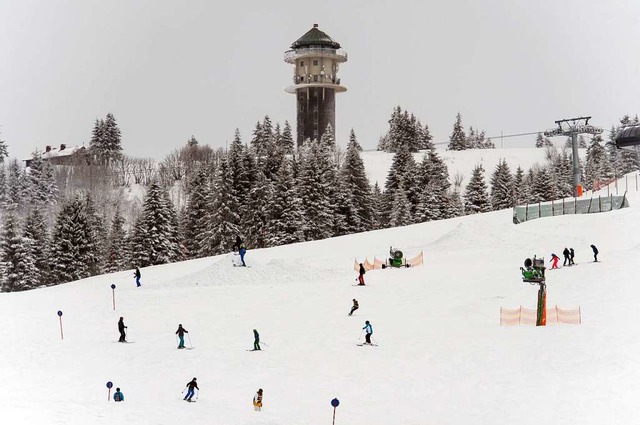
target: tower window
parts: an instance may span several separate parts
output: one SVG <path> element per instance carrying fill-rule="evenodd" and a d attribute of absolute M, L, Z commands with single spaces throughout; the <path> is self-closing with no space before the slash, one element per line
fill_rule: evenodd
<path fill-rule="evenodd" d="M 304 67 L 304 61 L 300 61 L 300 67 Z"/>
<path fill-rule="evenodd" d="M 316 75 L 313 76 L 313 81 L 316 82 L 318 81 L 318 76 Z"/>
<path fill-rule="evenodd" d="M 313 62 L 313 66 L 318 66 L 318 60 L 314 60 Z"/>

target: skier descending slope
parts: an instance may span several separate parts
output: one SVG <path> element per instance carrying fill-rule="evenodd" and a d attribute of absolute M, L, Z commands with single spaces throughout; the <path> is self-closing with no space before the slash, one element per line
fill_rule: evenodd
<path fill-rule="evenodd" d="M 253 404 L 255 412 L 256 411 L 261 411 L 262 407 L 263 391 L 262 389 L 259 389 L 253 399 Z"/>
<path fill-rule="evenodd" d="M 373 332 L 372 326 L 368 320 L 366 321 L 365 322 L 365 326 L 362 328 L 365 332 L 365 338 L 366 342 L 364 344 L 372 345 L 371 344 L 371 336 Z"/>
<path fill-rule="evenodd" d="M 140 272 L 139 268 L 136 268 L 134 274 L 134 275 L 136 282 L 137 287 L 140 287 L 141 285 L 140 280 L 141 276 L 141 272 Z"/>
<path fill-rule="evenodd" d="M 253 331 L 254 337 L 254 347 L 252 351 L 254 351 L 261 350 L 260 345 L 260 337 L 258 332 L 255 328 Z"/>
<path fill-rule="evenodd" d="M 598 262 L 597 256 L 599 252 L 596 246 L 592 244 L 592 245 L 589 246 L 592 248 L 594 256 L 594 262 Z"/>
<path fill-rule="evenodd" d="M 359 277 L 358 275 L 359 286 L 364 286 L 365 284 L 364 277 L 364 273 L 365 275 L 366 271 L 362 263 L 360 263 L 359 266 Z"/>
<path fill-rule="evenodd" d="M 120 317 L 119 321 L 118 322 L 118 328 L 120 335 L 119 342 L 127 342 L 126 340 L 126 336 L 125 329 L 128 327 L 124 325 L 123 317 Z"/>
<path fill-rule="evenodd" d="M 199 388 L 196 381 L 197 381 L 196 377 L 195 377 L 187 384 L 186 388 L 188 388 L 187 394 L 185 395 L 184 400 L 190 402 L 195 392 L 194 389 L 197 389 L 199 392 Z"/>
<path fill-rule="evenodd" d="M 351 316 L 355 310 L 356 311 L 359 307 L 359 304 L 357 300 L 355 299 L 353 299 L 353 305 L 351 309 L 349 314 L 347 315 Z"/>
<path fill-rule="evenodd" d="M 243 268 L 244 267 L 246 267 L 246 265 L 244 259 L 244 255 L 245 255 L 247 250 L 245 245 L 243 244 L 241 244 L 239 249 L 239 253 Z"/>
<path fill-rule="evenodd" d="M 184 334 L 189 332 L 187 330 L 183 328 L 182 324 L 179 324 L 178 328 L 176 332 L 179 338 L 179 346 L 176 348 L 180 349 L 184 349 L 185 348 L 184 343 Z"/>
<path fill-rule="evenodd" d="M 552 265 L 551 269 L 556 269 L 558 268 L 558 264 L 559 258 L 556 254 L 552 253 L 551 255 L 551 259 Z"/>

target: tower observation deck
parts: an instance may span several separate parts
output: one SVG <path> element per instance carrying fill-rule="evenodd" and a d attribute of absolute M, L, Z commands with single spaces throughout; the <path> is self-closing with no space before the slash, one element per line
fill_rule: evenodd
<path fill-rule="evenodd" d="M 319 29 L 316 23 L 311 29 L 291 45 L 291 49 L 285 52 L 284 57 L 285 62 L 294 65 L 293 84 L 284 90 L 288 93 L 295 94 L 297 99 L 297 145 L 301 145 L 306 139 L 319 139 L 330 123 L 335 132 L 335 94 L 347 91 L 338 76 L 339 64 L 347 61 L 347 53 L 342 50 L 340 44 Z"/>

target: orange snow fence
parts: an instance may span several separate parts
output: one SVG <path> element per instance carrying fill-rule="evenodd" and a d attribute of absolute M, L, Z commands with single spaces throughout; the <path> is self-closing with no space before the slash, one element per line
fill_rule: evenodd
<path fill-rule="evenodd" d="M 386 260 L 382 260 L 375 257 L 373 263 L 369 262 L 366 258 L 362 263 L 366 271 L 382 269 L 382 266 L 386 264 Z M 424 254 L 422 250 L 420 253 L 408 260 L 405 259 L 405 264 L 407 264 L 411 267 L 419 266 L 423 265 L 424 261 Z M 356 257 L 354 261 L 354 271 L 359 272 L 359 263 Z"/>
<path fill-rule="evenodd" d="M 514 325 L 530 325 L 535 326 L 536 324 L 537 313 L 535 309 L 530 309 L 522 307 L 515 309 L 500 308 L 500 324 L 505 326 Z M 581 324 L 581 311 L 580 307 L 571 310 L 563 309 L 556 306 L 554 308 L 546 309 L 546 325 L 559 323 L 572 324 Z"/>
<path fill-rule="evenodd" d="M 366 257 L 364 261 L 362 264 L 366 271 L 368 271 L 376 269 L 381 269 L 384 262 L 376 259 L 374 257 L 374 263 L 370 263 Z M 359 272 L 359 264 L 360 264 L 356 258 L 354 261 L 354 271 Z M 380 261 L 379 265 L 378 261 Z"/>
<path fill-rule="evenodd" d="M 423 265 L 424 258 L 423 254 L 423 250 L 421 252 L 406 262 L 410 267 L 413 267 Z"/>

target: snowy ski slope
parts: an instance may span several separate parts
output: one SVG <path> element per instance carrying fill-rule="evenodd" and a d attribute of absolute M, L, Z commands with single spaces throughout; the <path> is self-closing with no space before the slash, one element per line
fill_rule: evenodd
<path fill-rule="evenodd" d="M 639 422 L 640 370 L 640 291 L 636 269 L 640 255 L 640 194 L 629 193 L 631 208 L 608 213 L 540 219 L 513 226 L 510 210 L 248 252 L 247 261 L 251 268 L 233 268 L 228 255 L 142 269 L 142 287 L 136 289 L 131 270 L 30 292 L 0 294 L 0 365 L 0 411 L 3 424 L 330 424 L 332 415 L 331 399 L 339 397 L 336 424 L 622 424 Z M 537 287 L 521 282 L 519 268 L 526 256 L 559 254 L 565 246 L 575 248 L 577 266 L 548 272 L 548 304 L 568 308 L 581 305 L 583 324 L 541 327 L 499 327 L 499 307 L 535 307 Z M 412 269 L 372 271 L 366 274 L 367 287 L 354 286 L 353 257 L 385 257 L 391 244 L 411 256 L 424 249 L 425 265 Z M 365 320 L 371 320 L 378 347 L 356 347 Z M 201 391 L 196 404 L 182 402 L 181 392 L 192 377 L 197 377 Z M 174 334 L 180 322 L 188 331 L 195 350 L 178 350 Z M 125 403 L 107 402 L 107 380 L 123 390 Z M 133 344 L 119 344 L 116 323 L 123 315 Z M 250 402 L 257 388 L 264 388 L 264 411 L 255 413 Z M 256 327 L 266 345 L 261 352 L 250 352 Z M 599 247 L 601 263 L 591 263 L 591 243 Z M 353 297 L 358 299 L 361 307 L 351 318 L 347 316 Z M 64 340 L 60 338 L 57 310 L 63 310 Z M 117 310 L 113 312 L 110 285 L 116 284 Z"/>

